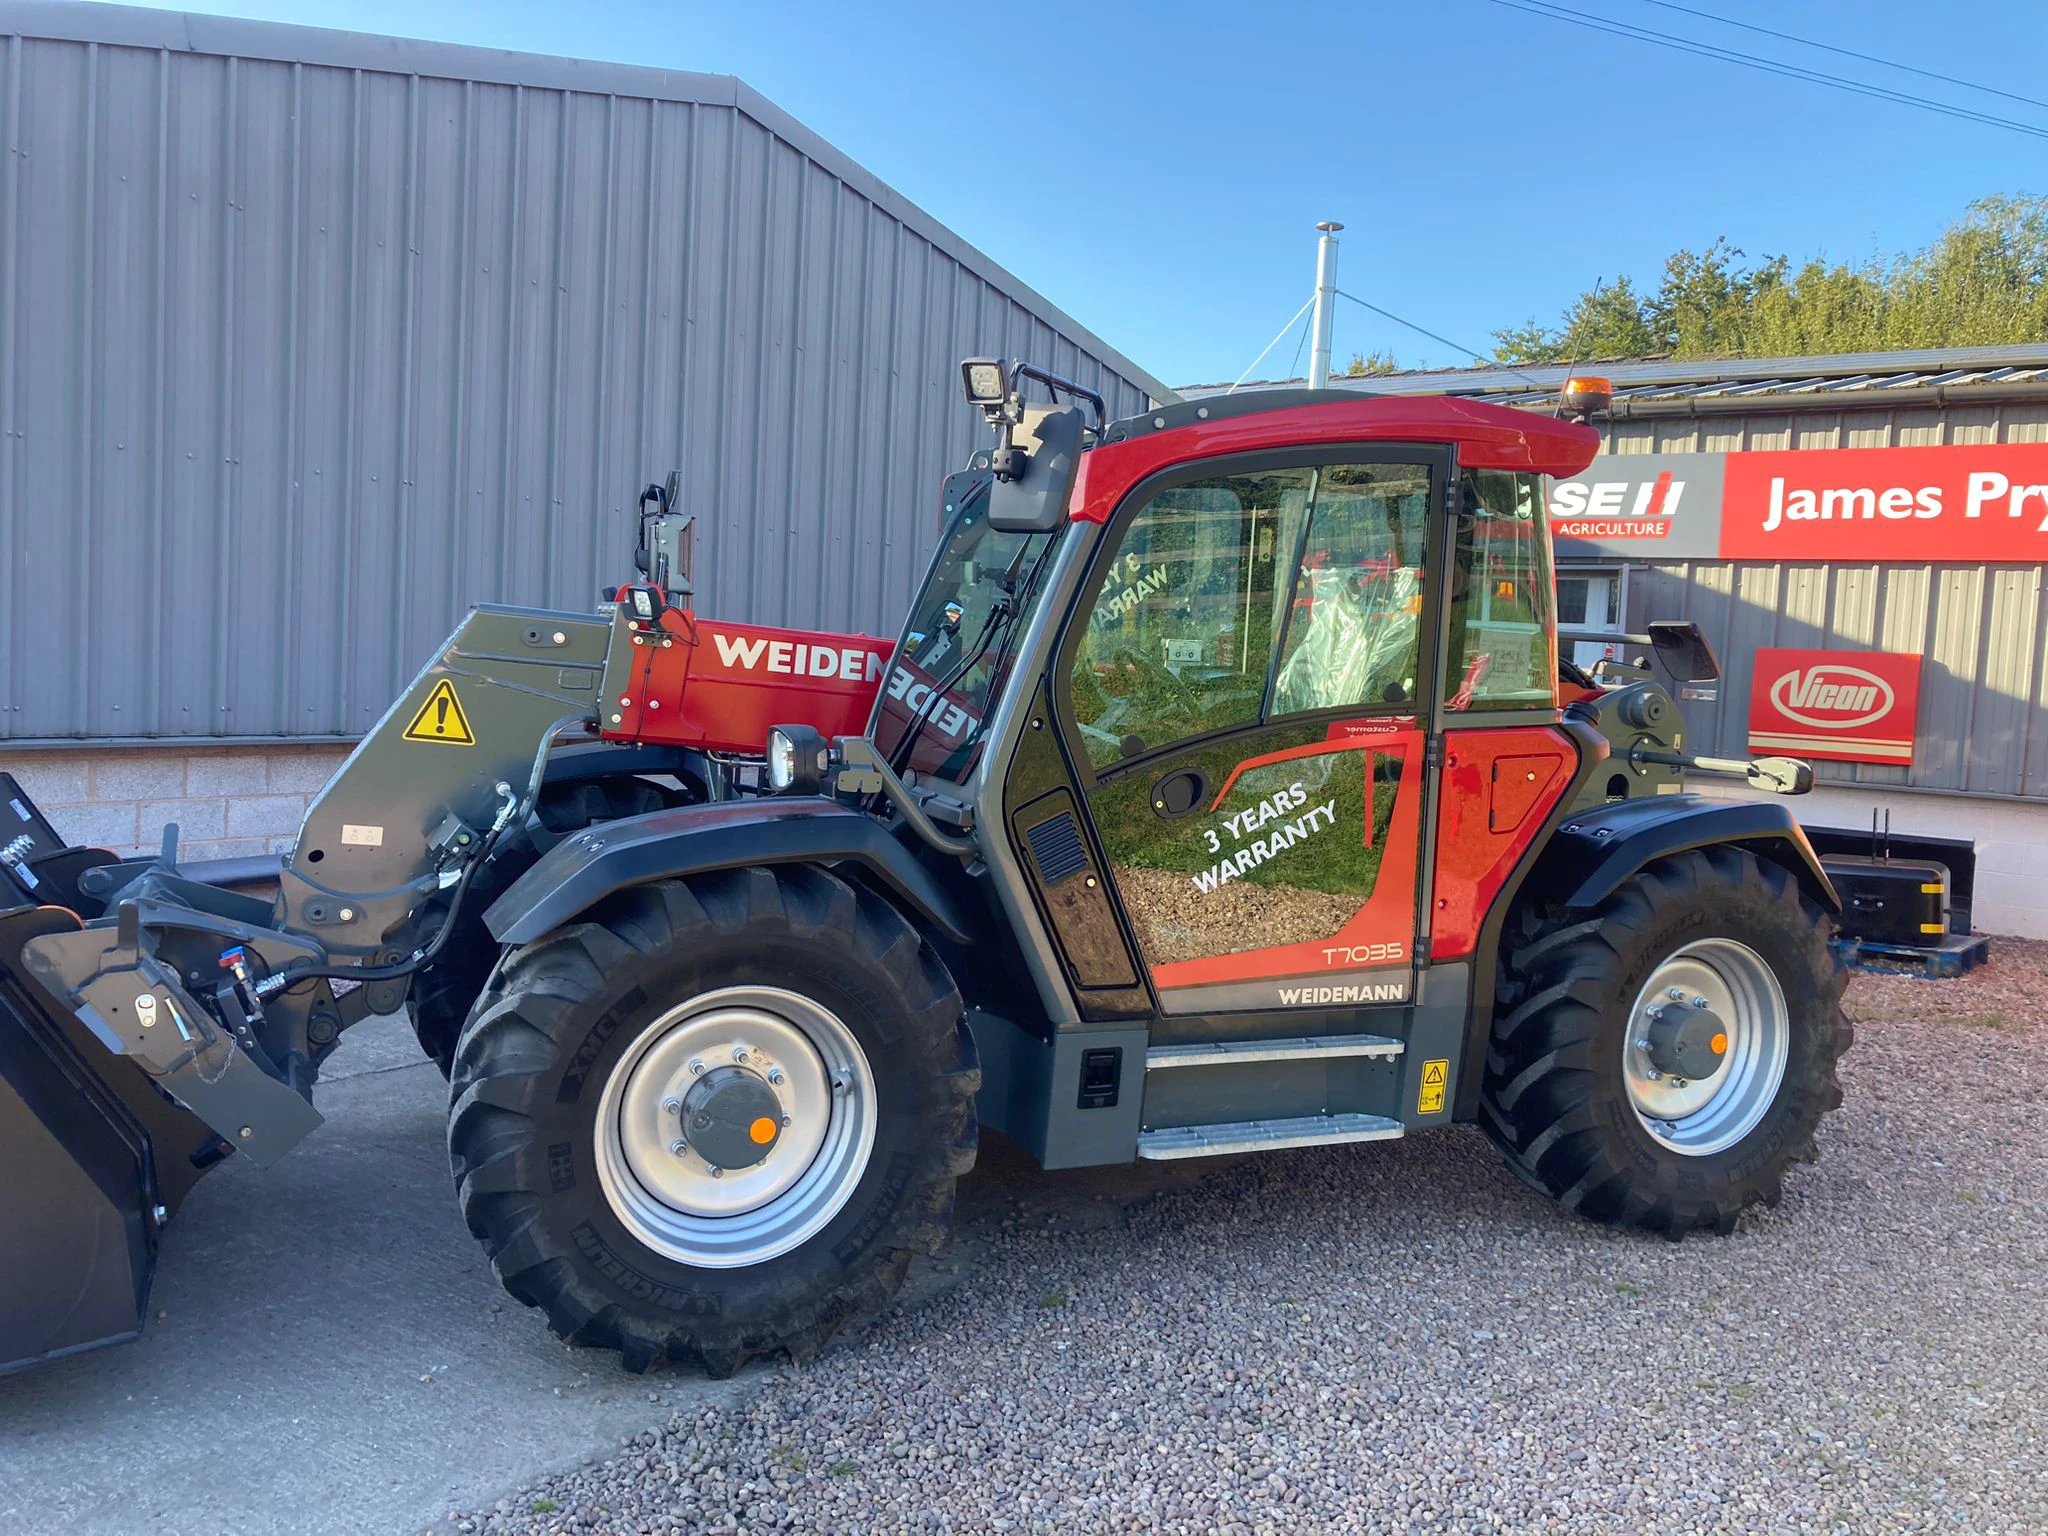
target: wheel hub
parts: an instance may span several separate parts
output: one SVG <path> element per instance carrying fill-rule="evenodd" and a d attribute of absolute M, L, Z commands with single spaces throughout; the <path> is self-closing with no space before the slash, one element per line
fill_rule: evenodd
<path fill-rule="evenodd" d="M 873 1072 L 857 1039 L 838 1017 L 809 997 L 780 987 L 733 987 L 702 994 L 658 1015 L 643 1027 L 604 1082 L 594 1126 L 597 1176 L 614 1213 L 640 1243 L 681 1263 L 730 1268 L 762 1262 L 802 1243 L 843 1207 L 864 1174 L 877 1129 L 878 1106 Z"/>
<path fill-rule="evenodd" d="M 700 1077 L 681 1102 L 682 1139 L 710 1165 L 728 1171 L 756 1166 L 771 1156 L 783 1130 L 784 1107 L 765 1079 L 740 1066 L 721 1066 Z"/>
<path fill-rule="evenodd" d="M 1696 940 L 1673 952 L 1651 972 L 1632 1007 L 1622 1055 L 1626 1090 L 1636 1117 L 1651 1138 L 1669 1150 L 1690 1156 L 1709 1156 L 1737 1143 L 1755 1127 L 1776 1099 L 1790 1057 L 1791 1023 L 1783 990 L 1769 964 L 1753 948 L 1730 938 Z"/>
<path fill-rule="evenodd" d="M 1689 1003 L 1670 999 L 1650 1010 L 1651 1020 L 1646 1032 L 1646 1053 L 1652 1065 L 1661 1072 L 1682 1080 L 1709 1078 L 1717 1071 L 1729 1045 L 1728 1029 L 1702 996 Z"/>

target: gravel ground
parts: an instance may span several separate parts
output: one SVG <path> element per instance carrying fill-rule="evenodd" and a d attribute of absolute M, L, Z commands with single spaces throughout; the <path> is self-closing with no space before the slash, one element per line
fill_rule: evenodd
<path fill-rule="evenodd" d="M 492 1532 L 876 1531 L 2043 1532 L 2048 1523 L 2048 1062 L 2048 944 L 1997 941 L 1991 968 L 1953 984 L 1859 976 L 1849 994 L 1859 1040 L 1843 1065 L 1848 1104 L 1822 1131 L 1820 1164 L 1796 1171 L 1780 1209 L 1751 1215 L 1734 1237 L 1673 1243 L 1572 1221 L 1512 1180 L 1477 1132 L 1458 1128 L 1396 1143 L 1150 1168 L 1015 1177 L 1016 1149 L 994 1142 L 963 1191 L 959 1238 L 913 1298 L 806 1369 L 773 1372 L 740 1408 L 702 1408 L 627 1443 L 621 1454 L 437 1528 Z"/>

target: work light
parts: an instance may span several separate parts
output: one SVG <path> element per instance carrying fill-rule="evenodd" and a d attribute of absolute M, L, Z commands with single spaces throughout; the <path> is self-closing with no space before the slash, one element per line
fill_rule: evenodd
<path fill-rule="evenodd" d="M 822 734 L 812 727 L 803 724 L 772 727 L 768 734 L 765 756 L 769 789 L 776 794 L 816 794 L 820 788 L 829 756 L 828 744 Z"/>
<path fill-rule="evenodd" d="M 969 402 L 985 409 L 1002 405 L 1008 393 L 1006 365 L 999 359 L 969 359 L 962 362 L 961 369 L 966 396 Z"/>

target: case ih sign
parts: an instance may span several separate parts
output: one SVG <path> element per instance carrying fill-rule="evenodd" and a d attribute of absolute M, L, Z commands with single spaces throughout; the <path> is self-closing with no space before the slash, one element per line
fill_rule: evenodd
<path fill-rule="evenodd" d="M 1906 765 L 1911 764 L 1922 658 L 1918 655 L 1769 648 L 1757 650 L 1751 681 L 1749 743 L 1751 750 L 1763 754 L 1786 753 L 1812 759 Z"/>
<path fill-rule="evenodd" d="M 1714 559 L 1793 561 L 2032 563 L 2048 560 L 2048 444 L 1989 444 L 1927 447 L 1829 449 L 1698 454 L 1601 455 L 1584 474 L 1553 486 L 1550 517 L 1561 555 L 1618 555 L 1655 560 Z"/>

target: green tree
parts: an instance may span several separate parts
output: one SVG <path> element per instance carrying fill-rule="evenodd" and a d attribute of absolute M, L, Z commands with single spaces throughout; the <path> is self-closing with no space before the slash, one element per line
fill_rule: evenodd
<path fill-rule="evenodd" d="M 1354 352 L 1343 373 L 1348 377 L 1357 377 L 1390 374 L 1401 371 L 1401 366 L 1390 351 L 1376 349 L 1370 353 Z"/>
<path fill-rule="evenodd" d="M 1560 327 L 1551 330 L 1533 321 L 1521 328 L 1496 333 L 1496 357 L 1506 362 L 1539 362 L 1641 356 L 1658 351 L 1657 338 L 1647 318 L 1645 304 L 1625 275 L 1610 284 L 1604 282 L 1578 297 L 1568 309 Z"/>
<path fill-rule="evenodd" d="M 2007 344 L 2048 340 L 2048 198 L 2024 196 L 1983 198 L 1923 250 L 1854 264 L 1812 257 L 1794 269 L 1788 258 L 1777 254 L 1748 265 L 1742 250 L 1719 237 L 1702 251 L 1680 250 L 1667 258 L 1656 290 L 1639 294 L 1626 277 L 1597 285 L 1572 301 L 1555 327 L 1533 321 L 1495 332 L 1496 358 L 1511 363 L 1665 355 L 1677 357 L 1749 357 L 1947 346 Z"/>

